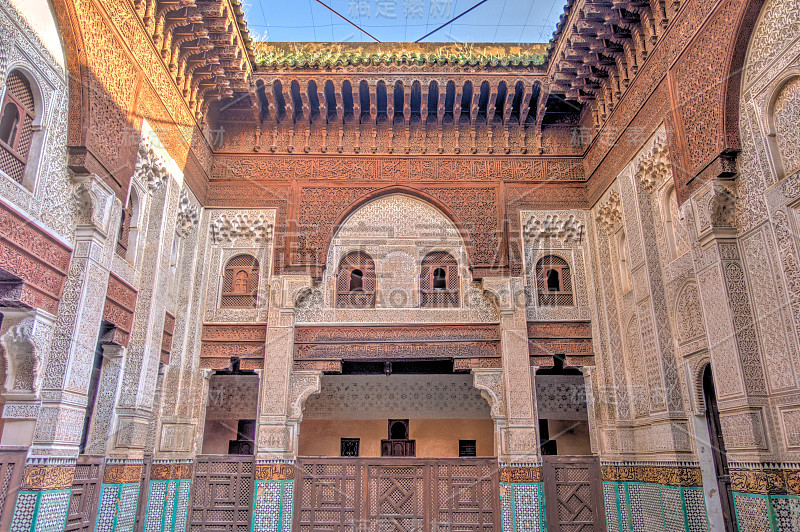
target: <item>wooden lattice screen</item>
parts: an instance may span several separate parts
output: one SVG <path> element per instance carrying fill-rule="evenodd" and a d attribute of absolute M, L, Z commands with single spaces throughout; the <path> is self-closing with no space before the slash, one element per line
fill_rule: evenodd
<path fill-rule="evenodd" d="M 428 254 L 422 261 L 420 279 L 420 289 L 421 299 L 420 303 L 422 307 L 459 307 L 459 284 L 458 263 L 452 255 L 443 251 L 436 251 Z M 443 270 L 445 275 L 445 284 L 443 288 L 435 286 L 435 275 L 438 269 Z"/>
<path fill-rule="evenodd" d="M 33 134 L 32 125 L 35 117 L 34 96 L 28 81 L 19 71 L 11 71 L 6 80 L 6 92 L 2 107 L 2 120 L 0 120 L 0 168 L 15 181 L 22 184 Z"/>
<path fill-rule="evenodd" d="M 544 306 L 573 306 L 573 292 L 571 271 L 567 262 L 563 258 L 552 255 L 549 255 L 542 258 L 537 262 L 536 269 L 537 288 L 539 305 Z M 558 276 L 559 285 L 557 290 L 550 290 L 548 284 L 548 273 L 552 271 Z"/>
<path fill-rule="evenodd" d="M 226 265 L 223 276 L 221 301 L 220 306 L 224 308 L 255 308 L 257 303 L 257 294 L 259 278 L 259 263 L 254 256 L 243 254 L 231 258 Z"/>
<path fill-rule="evenodd" d="M 337 306 L 345 308 L 371 308 L 375 306 L 376 288 L 376 277 L 374 260 L 364 251 L 355 251 L 347 254 L 340 263 L 337 275 Z M 353 274 L 356 270 L 361 272 L 361 288 L 352 286 Z"/>

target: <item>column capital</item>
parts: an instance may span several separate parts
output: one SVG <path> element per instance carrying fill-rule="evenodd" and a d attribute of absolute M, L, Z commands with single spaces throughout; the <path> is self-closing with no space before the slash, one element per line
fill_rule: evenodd
<path fill-rule="evenodd" d="M 116 344 L 111 343 L 107 344 L 102 344 L 102 354 L 104 359 L 113 360 L 119 359 L 123 357 L 126 351 L 126 347 Z"/>
<path fill-rule="evenodd" d="M 78 220 L 79 230 L 81 226 L 88 227 L 100 233 L 103 237 L 107 237 L 111 222 L 111 212 L 115 197 L 114 191 L 96 174 L 78 174 L 72 173 L 72 181 L 77 185 L 73 193 L 73 197 L 77 205 Z"/>

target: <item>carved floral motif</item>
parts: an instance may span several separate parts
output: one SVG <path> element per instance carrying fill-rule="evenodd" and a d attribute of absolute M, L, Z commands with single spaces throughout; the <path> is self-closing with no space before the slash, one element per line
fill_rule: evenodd
<path fill-rule="evenodd" d="M 211 223 L 210 228 L 212 240 L 215 244 L 231 243 L 236 240 L 241 239 L 252 239 L 257 243 L 264 243 L 271 240 L 273 232 L 273 224 L 269 222 L 269 218 L 262 214 L 252 215 L 247 213 L 241 214 L 230 215 L 223 214 Z"/>

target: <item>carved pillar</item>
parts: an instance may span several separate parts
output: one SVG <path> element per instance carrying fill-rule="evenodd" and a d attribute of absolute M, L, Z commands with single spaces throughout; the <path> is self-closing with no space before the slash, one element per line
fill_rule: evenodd
<path fill-rule="evenodd" d="M 179 190 L 176 180 L 172 178 L 168 168 L 169 163 L 154 136 L 144 133 L 145 137 L 140 144 L 133 179 L 145 187 L 148 193 L 148 204 L 147 215 L 143 227 L 141 255 L 140 283 L 134 315 L 138 318 L 133 322 L 122 375 L 118 401 L 116 405 L 114 439 L 110 442 L 109 453 L 120 459 L 141 459 L 145 449 L 155 393 L 166 306 L 169 252 L 175 233 Z"/>
<path fill-rule="evenodd" d="M 45 367 L 42 391 L 42 404 L 30 456 L 76 456 L 80 441 L 90 376 L 106 293 L 110 266 L 121 203 L 115 200 L 113 191 L 96 175 L 75 177 L 78 184 L 75 195 L 79 203 L 79 224 L 76 230 L 75 245 L 57 317 L 50 356 Z"/>
<path fill-rule="evenodd" d="M 529 463 L 539 461 L 536 408 L 530 376 L 530 358 L 528 348 L 527 325 L 523 281 L 518 278 L 491 279 L 485 278 L 483 287 L 496 296 L 500 306 L 501 324 L 502 386 L 504 394 L 506 425 L 505 429 L 500 431 L 500 446 L 498 453 L 499 460 L 506 463 L 521 462 Z"/>
<path fill-rule="evenodd" d="M 321 371 L 293 371 L 293 356 L 295 305 L 299 295 L 311 285 L 311 278 L 303 276 L 282 276 L 272 280 L 264 368 L 261 374 L 259 415 L 256 442 L 256 454 L 254 530 L 291 530 L 291 520 L 294 496 L 293 465 L 297 455 L 299 430 L 304 401 L 311 395 L 320 391 Z M 276 522 L 275 509 L 280 509 L 281 520 Z"/>
<path fill-rule="evenodd" d="M 303 276 L 282 276 L 271 280 L 270 299 L 263 377 L 260 384 L 260 401 L 256 456 L 258 460 L 294 460 L 296 456 L 296 423 L 300 419 L 296 416 L 291 420 L 292 415 L 291 406 L 294 324 L 294 304 L 300 292 L 310 286 L 311 282 L 310 278 Z"/>
<path fill-rule="evenodd" d="M 120 379 L 126 347 L 114 344 L 106 344 L 102 346 L 103 357 L 95 402 L 90 422 L 89 431 L 85 453 L 90 454 L 105 455 L 109 448 L 109 444 L 112 440 L 114 421 L 113 417 L 114 408 L 117 403 L 121 384 Z"/>
<path fill-rule="evenodd" d="M 735 219 L 735 190 L 732 182 L 715 180 L 706 184 L 691 200 L 696 215 L 699 244 L 693 247 L 693 257 L 707 330 L 711 364 L 719 404 L 721 425 L 729 455 L 736 455 L 739 461 L 760 462 L 768 456 L 767 433 L 771 431 L 764 371 L 754 325 L 754 318 L 736 234 Z"/>
<path fill-rule="evenodd" d="M 77 183 L 74 197 L 78 205 L 78 224 L 66 282 L 56 318 L 50 353 L 44 364 L 41 387 L 41 403 L 25 473 L 26 480 L 17 497 L 12 529 L 29 530 L 42 525 L 41 517 L 49 523 L 64 523 L 82 430 L 92 366 L 105 298 L 121 203 L 115 200 L 114 193 L 97 175 L 74 176 Z M 39 512 L 29 512 L 35 506 Z"/>

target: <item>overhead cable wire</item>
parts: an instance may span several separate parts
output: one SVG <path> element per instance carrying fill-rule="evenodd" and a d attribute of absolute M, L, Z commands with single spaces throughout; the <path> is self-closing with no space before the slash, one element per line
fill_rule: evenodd
<path fill-rule="evenodd" d="M 315 0 L 316 2 L 324 7 L 345 21 L 352 26 L 368 36 L 376 42 L 382 42 L 359 26 L 342 15 L 331 7 L 326 4 L 320 0 Z M 488 1 L 484 0 L 482 1 Z"/>
<path fill-rule="evenodd" d="M 489 0 L 482 0 L 470 8 L 443 24 L 438 27 L 415 41 L 417 44 L 423 40 L 448 25 L 452 23 L 461 17 L 488 1 Z"/>

